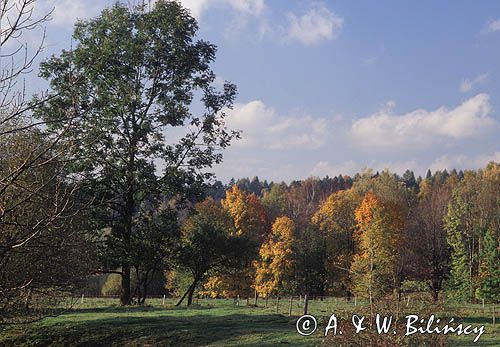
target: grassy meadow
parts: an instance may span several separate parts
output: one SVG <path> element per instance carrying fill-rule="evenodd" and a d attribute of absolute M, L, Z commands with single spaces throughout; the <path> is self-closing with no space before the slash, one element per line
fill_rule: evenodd
<path fill-rule="evenodd" d="M 292 304 L 292 316 L 289 316 L 290 298 L 281 299 L 276 313 L 276 300 L 269 300 L 267 309 L 263 300 L 258 301 L 258 306 L 246 305 L 246 301 L 240 301 L 240 305 L 234 305 L 232 300 L 216 299 L 197 299 L 191 308 L 175 307 L 173 299 L 169 299 L 163 304 L 161 299 L 150 299 L 145 307 L 120 307 L 117 299 L 107 299 L 85 298 L 83 304 L 78 300 L 71 309 L 60 315 L 48 318 L 30 325 L 11 327 L 0 333 L 0 346 L 251 346 L 309 346 L 338 345 L 324 340 L 322 335 L 330 314 L 335 313 L 342 321 L 354 314 L 368 314 L 368 306 L 358 301 L 356 307 L 353 301 L 348 302 L 344 299 L 330 298 L 323 300 L 310 300 L 308 312 L 318 318 L 318 330 L 310 336 L 301 336 L 296 332 L 295 324 L 302 311 L 297 298 Z M 485 325 L 485 332 L 477 343 L 473 343 L 474 335 L 464 336 L 447 336 L 446 346 L 500 346 L 500 327 L 492 324 L 492 306 L 478 305 L 447 306 L 443 312 L 435 312 L 440 317 L 455 317 L 456 321 L 476 326 Z M 407 307 L 403 303 L 401 315 L 420 309 L 416 300 Z"/>

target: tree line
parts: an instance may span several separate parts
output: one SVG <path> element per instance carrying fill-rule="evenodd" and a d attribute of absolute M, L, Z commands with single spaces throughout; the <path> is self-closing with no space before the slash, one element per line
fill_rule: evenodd
<path fill-rule="evenodd" d="M 367 171 L 353 177 L 313 179 L 271 185 L 262 190 L 260 199 L 254 192 L 246 191 L 232 181 L 226 188 L 225 197 L 218 202 L 212 196 L 199 206 L 211 205 L 227 215 L 223 217 L 233 221 L 227 229 L 231 234 L 244 235 L 254 240 L 251 259 L 245 261 L 246 266 L 234 269 L 207 271 L 205 282 L 200 281 L 199 294 L 217 297 L 288 295 L 329 295 L 366 297 L 371 302 L 392 294 L 399 301 L 403 291 L 427 291 L 436 302 L 444 289 L 448 298 L 467 303 L 479 299 L 496 302 L 499 298 L 499 256 L 498 249 L 500 166 L 493 162 L 484 168 L 477 170 L 428 172 L 425 178 L 417 177 L 409 170 L 402 176 L 385 171 L 378 173 Z M 203 215 L 204 208 L 196 207 L 197 213 Z"/>

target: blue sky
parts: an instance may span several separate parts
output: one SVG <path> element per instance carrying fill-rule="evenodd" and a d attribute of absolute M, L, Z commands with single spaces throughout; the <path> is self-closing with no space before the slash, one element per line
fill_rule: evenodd
<path fill-rule="evenodd" d="M 275 180 L 289 180 L 315 176 L 352 174 L 368 166 L 377 170 L 386 168 L 399 173 L 409 168 L 422 175 L 429 167 L 433 170 L 455 167 L 464 169 L 481 167 L 491 160 L 500 161 L 500 63 L 500 1 L 379 1 L 201 0 L 181 1 L 200 22 L 199 37 L 218 45 L 218 54 L 214 69 L 221 78 L 237 83 L 239 93 L 235 107 L 229 118 L 230 125 L 243 131 L 243 139 L 226 151 L 224 163 L 214 169 L 223 182 L 232 177 L 255 176 Z M 95 16 L 113 1 L 89 0 L 39 0 L 40 11 L 55 6 L 53 20 L 47 25 L 47 48 L 44 54 L 55 53 L 70 46 L 72 27 L 76 19 Z M 44 83 L 33 81 L 30 86 L 34 89 L 44 88 Z"/>

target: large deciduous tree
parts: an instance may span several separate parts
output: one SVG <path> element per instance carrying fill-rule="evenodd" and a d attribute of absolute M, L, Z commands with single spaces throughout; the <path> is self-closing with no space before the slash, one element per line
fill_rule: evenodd
<path fill-rule="evenodd" d="M 195 39 L 198 28 L 196 20 L 179 3 L 160 0 L 150 7 L 141 5 L 130 8 L 118 3 L 93 19 L 77 23 L 73 35 L 75 44 L 73 49 L 67 50 L 41 64 L 41 76 L 49 80 L 53 98 L 37 109 L 37 116 L 48 122 L 51 131 L 61 131 L 69 122 L 60 118 L 69 113 L 74 115 L 72 128 L 64 133 L 63 140 L 77 143 L 78 149 L 72 159 L 72 171 L 75 177 L 89 184 L 97 195 L 99 203 L 95 218 L 97 229 L 105 231 L 103 255 L 109 270 L 118 268 L 122 278 L 121 304 L 131 303 L 130 276 L 134 248 L 138 243 L 135 238 L 141 225 L 142 211 L 153 210 L 168 202 L 176 206 L 187 199 L 197 199 L 204 181 L 212 176 L 206 170 L 222 160 L 221 150 L 238 134 L 226 128 L 224 110 L 232 106 L 236 91 L 234 84 L 225 83 L 222 92 L 213 87 L 215 76 L 209 65 L 215 60 L 216 47 L 208 42 Z"/>
<path fill-rule="evenodd" d="M 195 213 L 186 220 L 182 228 L 180 248 L 178 252 L 177 261 L 179 265 L 188 269 L 192 276 L 192 282 L 185 294 L 176 305 L 180 305 L 187 295 L 187 306 L 191 305 L 194 292 L 198 284 L 208 275 L 216 275 L 233 268 L 241 268 L 247 262 L 252 241 L 245 235 L 236 232 L 229 216 L 226 211 L 222 209 L 212 200 L 207 200 L 196 205 Z"/>
<path fill-rule="evenodd" d="M 352 188 L 348 190 L 340 190 L 330 195 L 320 206 L 318 210 L 312 218 L 312 222 L 319 227 L 325 239 L 326 249 L 326 266 L 328 270 L 328 284 L 331 289 L 339 289 L 345 292 L 348 286 L 349 270 L 354 252 L 354 233 L 356 229 L 356 223 L 354 213 L 359 203 L 359 198 Z"/>
<path fill-rule="evenodd" d="M 249 194 L 242 190 L 237 185 L 233 185 L 226 193 L 226 198 L 220 201 L 223 208 L 230 216 L 237 233 L 254 241 L 253 243 L 254 249 L 250 250 L 253 256 L 249 258 L 247 263 L 244 267 L 223 275 L 218 278 L 211 278 L 209 282 L 211 286 L 210 294 L 223 293 L 227 296 L 250 295 L 255 279 L 255 268 L 252 261 L 257 259 L 259 245 L 267 238 L 270 228 L 267 214 L 264 207 L 258 197 L 254 194 Z"/>
<path fill-rule="evenodd" d="M 368 297 L 372 306 L 373 301 L 385 295 L 391 289 L 397 288 L 398 284 L 397 279 L 398 245 L 400 241 L 401 219 L 396 209 L 392 205 L 385 206 L 378 197 L 369 191 L 365 196 L 360 206 L 356 209 L 355 214 L 357 229 L 355 236 L 357 240 L 357 251 L 351 267 L 352 274 L 353 290 L 357 295 Z"/>

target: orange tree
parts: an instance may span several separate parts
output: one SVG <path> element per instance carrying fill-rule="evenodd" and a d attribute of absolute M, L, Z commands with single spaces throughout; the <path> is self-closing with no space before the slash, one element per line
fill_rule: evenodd
<path fill-rule="evenodd" d="M 355 235 L 356 239 L 357 249 L 351 268 L 352 288 L 355 293 L 360 296 L 369 298 L 371 305 L 375 299 L 381 297 L 395 287 L 395 265 L 398 259 L 398 251 L 401 234 L 400 233 L 401 216 L 394 207 L 389 205 L 384 206 L 378 197 L 369 191 L 365 196 L 359 208 L 355 210 L 355 215 L 357 230 Z"/>

